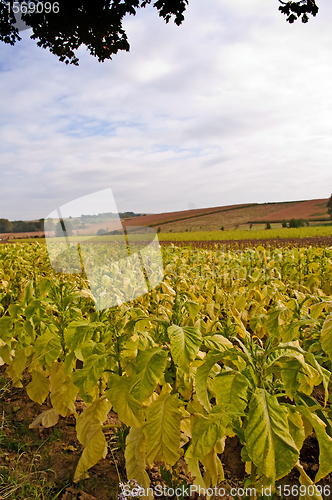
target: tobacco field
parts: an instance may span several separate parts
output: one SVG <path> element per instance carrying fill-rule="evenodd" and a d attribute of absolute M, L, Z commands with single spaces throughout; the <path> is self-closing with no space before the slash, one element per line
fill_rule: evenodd
<path fill-rule="evenodd" d="M 127 480 L 134 479 L 146 490 L 150 485 L 149 469 L 156 463 L 172 475 L 181 461 L 191 482 L 205 489 L 223 483 L 224 475 L 222 456 L 227 438 L 236 436 L 241 444 L 241 458 L 245 466 L 245 486 L 272 486 L 272 492 L 280 480 L 296 469 L 300 485 L 324 484 L 324 480 L 332 471 L 332 400 L 331 381 L 332 357 L 332 249 L 319 247 L 229 250 L 218 248 L 192 248 L 168 246 L 163 249 L 164 280 L 158 287 L 130 302 L 97 312 L 85 275 L 57 273 L 50 266 L 45 245 L 37 243 L 0 245 L 0 356 L 13 386 L 25 390 L 31 400 L 41 405 L 48 399 L 51 403 L 51 409 L 40 413 L 37 423 L 47 428 L 57 425 L 60 418 L 75 415 L 77 439 L 84 448 L 72 476 L 74 483 L 85 477 L 93 466 L 107 457 L 108 449 L 105 435 L 107 415 L 112 409 L 128 430 L 124 451 Z M 308 475 L 300 460 L 301 449 L 308 436 L 316 436 L 319 448 L 319 460 L 314 478 Z M 309 495 L 306 488 L 300 498 L 323 498 L 322 486 Z M 87 408 L 78 415 L 75 407 L 78 396 Z M 131 288 L 131 275 L 128 269 L 126 287 Z M 25 384 L 24 374 L 30 378 Z"/>

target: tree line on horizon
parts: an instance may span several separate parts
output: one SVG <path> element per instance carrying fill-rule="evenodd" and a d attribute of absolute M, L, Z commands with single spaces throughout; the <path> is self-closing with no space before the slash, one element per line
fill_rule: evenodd
<path fill-rule="evenodd" d="M 0 233 L 12 233 L 31 232 L 44 231 L 44 220 L 43 218 L 36 221 L 24 221 L 20 220 L 14 221 L 10 221 L 4 218 L 0 218 Z"/>

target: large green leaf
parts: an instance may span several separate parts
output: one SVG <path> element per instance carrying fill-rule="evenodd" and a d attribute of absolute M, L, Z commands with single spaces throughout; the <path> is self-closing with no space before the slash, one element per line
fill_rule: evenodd
<path fill-rule="evenodd" d="M 322 327 L 320 339 L 321 344 L 322 348 L 328 355 L 331 361 L 332 361 L 332 314 L 329 314 L 325 320 Z"/>
<path fill-rule="evenodd" d="M 90 321 L 86 320 L 77 320 L 71 322 L 68 326 L 64 333 L 65 342 L 67 347 L 72 351 L 83 344 L 92 337 L 93 333 L 93 325 Z"/>
<path fill-rule="evenodd" d="M 222 335 L 213 332 L 213 333 L 214 334 L 210 335 L 203 336 L 202 341 L 203 341 L 203 345 L 210 349 L 218 350 L 222 350 L 233 347 L 232 343 L 225 337 Z"/>
<path fill-rule="evenodd" d="M 49 331 L 46 331 L 45 333 L 37 338 L 35 345 L 35 349 L 38 359 L 39 364 L 44 366 L 50 367 L 54 361 L 58 358 L 61 350 L 61 345 L 59 337 L 55 335 Z"/>
<path fill-rule="evenodd" d="M 85 360 L 83 368 L 78 370 L 72 374 L 72 379 L 74 384 L 79 388 L 80 394 L 83 400 L 87 402 L 92 402 L 91 394 L 102 374 L 104 370 L 106 362 L 106 355 L 101 355 L 93 354 Z"/>
<path fill-rule="evenodd" d="M 172 325 L 167 330 L 170 340 L 170 348 L 174 363 L 185 371 L 188 371 L 189 365 L 195 358 L 198 352 L 202 342 L 202 336 L 200 330 L 196 327 L 181 327 L 177 325 Z"/>
<path fill-rule="evenodd" d="M 11 342 L 13 335 L 13 319 L 8 316 L 4 316 L 0 318 L 0 339 L 4 342 L 10 347 L 11 346 Z"/>
<path fill-rule="evenodd" d="M 258 469 L 258 475 L 264 475 L 273 486 L 277 479 L 281 478 L 289 473 L 299 459 L 299 452 L 291 435 L 290 435 L 286 410 L 280 405 L 276 397 L 271 395 L 261 388 L 257 388 L 250 401 L 247 426 L 245 430 L 246 446 L 248 454 L 251 460 Z"/>
<path fill-rule="evenodd" d="M 213 385 L 216 396 L 217 403 L 220 407 L 224 407 L 231 411 L 238 412 L 243 412 L 246 407 L 248 402 L 247 397 L 247 391 L 249 383 L 246 377 L 240 373 L 230 370 L 221 373 L 214 378 Z"/>
<path fill-rule="evenodd" d="M 144 431 L 147 441 L 147 460 L 150 465 L 155 461 L 163 461 L 170 465 L 174 465 L 180 457 L 180 437 L 181 439 L 180 428 L 181 413 L 178 408 L 179 404 L 177 395 L 163 394 L 149 405 L 147 412 L 147 418 L 144 427 Z"/>
<path fill-rule="evenodd" d="M 148 349 L 144 351 L 139 351 L 136 360 L 136 369 L 137 373 L 133 381 L 130 392 L 135 399 L 141 402 L 145 401 L 149 397 L 151 396 L 166 366 L 167 356 L 167 352 L 157 347 L 156 348 Z"/>
<path fill-rule="evenodd" d="M 128 377 L 112 374 L 109 378 L 108 386 L 109 388 L 106 392 L 106 396 L 111 402 L 120 420 L 127 425 L 133 427 L 141 427 L 144 421 L 144 410 L 140 402 L 135 399 L 129 392 L 132 381 Z"/>

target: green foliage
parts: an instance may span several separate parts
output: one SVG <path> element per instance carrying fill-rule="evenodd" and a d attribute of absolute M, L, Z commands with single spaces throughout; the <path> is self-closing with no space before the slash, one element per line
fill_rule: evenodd
<path fill-rule="evenodd" d="M 271 224 L 272 223 L 268 222 L 267 221 L 265 229 L 271 229 Z"/>
<path fill-rule="evenodd" d="M 7 219 L 0 219 L 0 233 L 12 232 L 12 223 Z"/>
<path fill-rule="evenodd" d="M 82 45 L 86 46 L 92 56 L 97 57 L 100 63 L 111 58 L 120 50 L 130 51 L 130 47 L 127 36 L 122 24 L 125 16 L 136 14 L 137 10 L 151 4 L 151 0 L 126 0 L 121 2 L 117 1 L 103 0 L 97 3 L 85 0 L 73 3 L 66 0 L 59 0 L 52 3 L 51 11 L 46 13 L 29 9 L 22 17 L 28 26 L 32 27 L 33 33 L 30 38 L 37 40 L 37 46 L 49 49 L 51 53 L 56 54 L 61 62 L 78 66 L 79 60 L 76 54 L 77 49 Z M 287 16 L 287 21 L 292 24 L 299 16 L 305 24 L 308 20 L 308 14 L 316 16 L 318 8 L 314 0 L 304 0 L 288 1 L 278 0 L 282 4 L 278 9 Z M 155 0 L 152 5 L 158 10 L 160 16 L 168 23 L 172 17 L 178 26 L 184 21 L 184 13 L 189 3 L 189 0 Z M 0 41 L 13 45 L 18 41 L 21 40 L 18 29 L 14 27 L 15 19 L 12 9 L 8 9 L 7 2 L 0 2 Z M 38 4 L 41 0 L 30 0 L 29 4 Z M 22 0 L 15 3 L 22 3 Z"/>
<path fill-rule="evenodd" d="M 84 448 L 73 478 L 78 482 L 108 451 L 103 425 L 111 408 L 116 412 L 124 427 L 118 434 L 119 446 L 124 447 L 128 479 L 136 479 L 145 489 L 151 484 L 146 469 L 156 462 L 165 462 L 164 479 L 174 484 L 173 473 L 182 456 L 196 484 L 205 487 L 218 484 L 224 477 L 220 458 L 226 437 L 237 435 L 242 445 L 242 457 L 251 473 L 251 484 L 272 485 L 296 467 L 304 440 L 313 429 L 320 445 L 319 466 L 315 480 L 323 478 L 332 471 L 332 417 L 328 402 L 332 362 L 331 340 L 332 336 L 332 250 L 328 248 L 277 249 L 270 251 L 262 247 L 232 252 L 169 247 L 164 250 L 165 279 L 159 287 L 131 302 L 105 311 L 96 311 L 87 284 L 82 275 L 65 275 L 54 273 L 47 262 L 46 248 L 38 243 L 24 245 L 1 245 L 0 250 L 0 355 L 14 386 L 22 387 L 22 374 L 26 369 L 32 376 L 26 388 L 29 397 L 41 405 L 49 395 L 53 408 L 36 417 L 44 427 L 56 426 L 59 416 L 75 416 L 77 436 Z M 75 405 L 78 394 L 88 407 L 78 416 Z M 315 399 L 314 388 L 321 385 L 324 390 L 324 402 Z"/>
<path fill-rule="evenodd" d="M 308 14 L 315 16 L 318 12 L 319 8 L 316 4 L 315 0 L 302 0 L 288 1 L 278 0 L 282 4 L 279 8 L 280 11 L 287 16 L 287 22 L 292 23 L 301 17 L 302 23 L 307 23 L 309 19 Z"/>
<path fill-rule="evenodd" d="M 60 61 L 78 66 L 78 59 L 75 52 L 81 45 L 85 45 L 92 55 L 98 58 L 99 62 L 109 59 L 120 50 L 129 51 L 130 48 L 127 37 L 122 25 L 124 17 L 128 15 L 135 15 L 138 9 L 150 4 L 152 0 L 126 0 L 120 3 L 107 0 L 93 3 L 85 0 L 78 2 L 70 3 L 65 0 L 58 0 L 56 7 L 46 14 L 34 12 L 22 14 L 22 18 L 33 30 L 32 39 L 38 40 L 37 45 L 48 49 L 54 54 L 58 56 Z M 188 0 L 157 0 L 152 4 L 158 11 L 160 16 L 167 22 L 174 16 L 174 21 L 178 26 L 182 23 Z M 20 38 L 17 30 L 14 26 L 15 18 L 11 11 L 9 11 L 5 3 L 0 3 L 0 41 L 14 45 Z M 31 3 L 37 4 L 39 0 L 31 0 Z"/>
<path fill-rule="evenodd" d="M 304 220 L 305 219 L 298 219 L 292 218 L 289 222 L 288 224 L 290 228 L 295 228 L 304 227 L 306 224 Z"/>

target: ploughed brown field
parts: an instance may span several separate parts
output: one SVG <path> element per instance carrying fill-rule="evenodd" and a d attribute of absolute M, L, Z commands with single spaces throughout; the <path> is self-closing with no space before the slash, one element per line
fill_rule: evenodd
<path fill-rule="evenodd" d="M 327 205 L 328 199 L 317 199 L 313 200 L 273 203 L 255 204 L 248 204 L 225 206 L 203 209 L 188 210 L 180 212 L 174 212 L 142 216 L 124 220 L 124 225 L 161 227 L 161 232 L 166 232 L 201 231 L 205 230 L 209 231 L 220 230 L 222 226 L 226 229 L 233 229 L 242 225 L 246 225 L 252 223 L 253 225 L 266 222 L 281 222 L 284 220 L 288 221 L 291 219 L 302 219 L 307 220 L 312 223 L 324 220 L 329 221 L 330 219 L 327 209 Z"/>
<path fill-rule="evenodd" d="M 122 220 L 123 226 L 147 226 L 158 228 L 163 232 L 210 231 L 223 229 L 232 229 L 242 226 L 269 222 L 274 223 L 296 219 L 304 219 L 311 223 L 331 220 L 327 211 L 327 199 L 315 199 L 311 200 L 255 204 L 243 204 L 196 209 L 155 214 L 149 214 Z M 87 225 L 86 229 L 74 230 L 74 234 L 88 235 L 93 230 L 94 234 L 99 229 L 104 229 L 108 231 L 119 229 L 119 224 L 115 220 Z M 31 238 L 44 234 L 40 232 L 6 233 L 0 234 L 0 239 Z"/>

